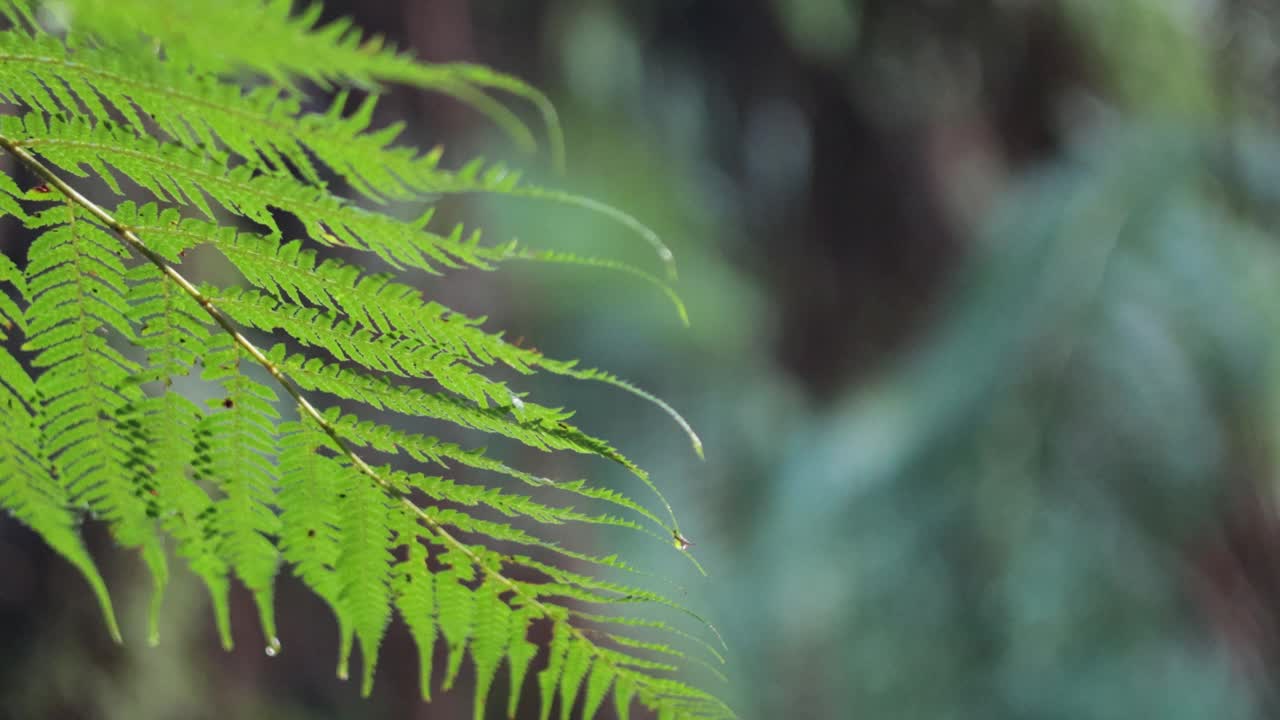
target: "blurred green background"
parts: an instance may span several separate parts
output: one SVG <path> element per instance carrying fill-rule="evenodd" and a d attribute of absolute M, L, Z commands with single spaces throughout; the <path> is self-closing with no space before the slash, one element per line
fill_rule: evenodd
<path fill-rule="evenodd" d="M 673 551 L 640 538 L 578 535 L 572 541 L 620 553 L 679 586 L 673 593 L 715 623 L 728 643 L 727 685 L 707 680 L 745 718 L 1247 718 L 1275 716 L 1280 659 L 1280 524 L 1274 498 L 1280 406 L 1280 262 L 1275 235 L 1280 197 L 1279 6 L 1262 0 L 334 0 L 325 6 L 431 61 L 480 61 L 533 82 L 556 102 L 568 138 L 568 173 L 552 175 L 545 156 L 521 156 L 482 116 L 445 98 L 396 90 L 379 108 L 381 122 L 406 121 L 414 143 L 445 146 L 455 165 L 474 155 L 507 159 L 540 181 L 609 201 L 653 226 L 675 251 L 693 328 L 686 330 L 659 292 L 622 274 L 536 264 L 420 281 L 426 291 L 555 357 L 578 357 L 630 379 L 680 408 L 703 436 L 708 459 L 698 462 L 675 426 L 653 408 L 599 386 L 538 381 L 534 395 L 577 409 L 582 426 L 617 443 L 668 492 L 708 578 Z M 93 525 L 85 528 L 125 609 L 127 646 L 111 645 L 80 579 L 13 521 L 0 523 L 0 718 L 470 718 L 469 677 L 427 706 L 418 702 L 416 656 L 401 628 L 390 633 L 372 700 L 333 677 L 337 635 L 325 606 L 282 573 L 277 602 L 284 653 L 266 658 L 247 593 L 235 596 L 236 650 L 219 650 L 202 590 L 180 573 L 167 600 L 161 646 L 146 647 L 143 629 L 148 586 L 139 565 Z M 444 217 L 486 227 L 487 238 L 616 258 L 656 270 L 649 246 L 599 217 L 534 202 L 474 196 L 442 199 Z M 523 455 L 520 462 L 559 477 L 589 476 L 644 499 L 643 488 L 604 464 Z"/>

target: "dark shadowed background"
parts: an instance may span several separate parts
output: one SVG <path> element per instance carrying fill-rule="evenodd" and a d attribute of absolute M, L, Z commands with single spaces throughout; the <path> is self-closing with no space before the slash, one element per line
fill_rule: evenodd
<path fill-rule="evenodd" d="M 651 407 L 603 387 L 543 381 L 530 388 L 551 404 L 578 408 L 582 426 L 617 443 L 668 492 L 709 578 L 660 543 L 606 535 L 573 538 L 672 579 L 674 594 L 714 622 L 728 643 L 727 683 L 706 679 L 745 718 L 1263 718 L 1276 711 L 1273 677 L 1280 663 L 1280 528 L 1273 502 L 1280 405 L 1280 266 L 1273 215 L 1280 174 L 1275 129 L 1280 10 L 1260 0 L 329 0 L 326 7 L 428 60 L 481 62 L 526 79 L 554 99 L 568 138 L 568 173 L 552 174 L 546 153 L 522 156 L 483 116 L 444 97 L 396 90 L 379 106 L 379 122 L 408 122 L 407 138 L 424 147 L 442 144 L 454 166 L 475 155 L 509 160 L 539 182 L 588 194 L 622 208 L 656 229 L 674 250 L 693 327 L 686 330 L 659 292 L 622 274 L 537 265 L 418 281 L 427 292 L 554 356 L 579 358 L 632 380 L 683 410 L 703 436 L 708 459 L 698 462 L 676 427 Z M 248 593 L 233 595 L 236 650 L 220 651 L 203 591 L 180 571 L 168 596 L 160 646 L 145 645 L 146 580 L 140 564 L 91 524 L 85 530 L 123 609 L 127 646 L 112 645 L 82 580 L 22 526 L 0 521 L 0 716 L 16 718 L 447 718 L 471 716 L 470 675 L 428 705 L 418 701 L 416 654 L 401 626 L 389 633 L 371 700 L 334 678 L 338 636 L 328 609 L 284 572 L 276 594 L 283 653 L 267 658 Z M 486 227 L 486 237 L 608 257 L 657 270 L 651 248 L 625 230 L 587 213 L 518 199 L 443 198 L 440 218 Z M 643 489 L 606 464 L 522 455 L 545 475 L 593 478 L 643 499 Z M 533 685 L 521 711 L 533 718 Z"/>

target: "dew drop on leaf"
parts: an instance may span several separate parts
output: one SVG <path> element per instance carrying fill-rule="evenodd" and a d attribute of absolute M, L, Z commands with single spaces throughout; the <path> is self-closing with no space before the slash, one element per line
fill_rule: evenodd
<path fill-rule="evenodd" d="M 265 652 L 268 657 L 276 657 L 281 651 L 282 647 L 278 638 L 273 637 L 265 649 Z"/>

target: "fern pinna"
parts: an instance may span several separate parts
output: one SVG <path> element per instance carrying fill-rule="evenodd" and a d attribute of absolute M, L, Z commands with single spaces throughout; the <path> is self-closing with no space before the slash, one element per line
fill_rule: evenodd
<path fill-rule="evenodd" d="M 545 372 L 605 383 L 652 401 L 678 421 L 700 453 L 699 440 L 671 407 L 620 379 L 507 342 L 480 322 L 427 299 L 397 276 L 532 260 L 619 269 L 656 284 L 684 311 L 662 279 L 611 261 L 481 242 L 472 231 L 437 231 L 428 204 L 441 193 L 486 192 L 542 198 L 602 212 L 635 230 L 670 264 L 667 248 L 635 219 L 594 201 L 529 185 L 502 167 L 441 168 L 439 155 L 396 145 L 399 126 L 370 127 L 380 84 L 399 83 L 444 92 L 474 106 L 525 146 L 534 136 L 492 91 L 529 99 L 545 118 L 554 160 L 561 158 L 556 119 L 544 97 L 512 78 L 470 65 L 424 65 L 341 22 L 321 23 L 319 5 L 293 15 L 290 1 L 0 0 L 0 97 L 14 109 L 0 119 L 0 145 L 15 162 L 0 177 L 0 210 L 34 231 L 24 267 L 0 257 L 0 326 L 10 343 L 0 349 L 0 503 L 79 569 L 96 594 L 113 637 L 120 639 L 109 595 L 76 530 L 85 513 L 107 522 L 119 544 L 137 549 L 154 578 L 151 639 L 173 552 L 206 584 L 223 645 L 230 646 L 228 589 L 241 582 L 256 599 L 269 653 L 276 654 L 273 589 L 278 572 L 289 570 L 333 608 L 341 641 L 338 674 L 345 678 L 353 649 L 360 651 L 364 693 L 371 691 L 379 645 L 394 613 L 402 617 L 420 651 L 422 694 L 430 696 L 434 647 L 447 646 L 446 689 L 469 656 L 476 674 L 476 717 L 481 717 L 500 667 L 510 676 L 507 711 L 514 716 L 525 682 L 537 682 L 541 716 L 593 715 L 611 696 L 621 718 L 637 703 L 664 717 L 731 717 L 723 702 L 676 676 L 689 661 L 713 668 L 723 660 L 712 642 L 666 622 L 607 612 L 607 605 L 646 603 L 693 615 L 660 594 L 620 580 L 636 572 L 622 560 L 573 551 L 526 528 L 581 522 L 635 529 L 687 550 L 674 516 L 647 476 L 610 445 L 569 424 L 570 413 L 535 402 L 509 386 L 496 371 Z M 624 465 L 651 488 L 665 509 L 660 515 L 620 493 L 582 481 L 559 482 L 517 469 L 489 455 L 381 420 L 388 414 L 445 421 L 538 448 L 599 456 Z M 243 285 L 193 284 L 179 269 L 188 250 L 211 246 L 241 272 Z M 316 252 L 326 245 L 369 254 L 395 272 L 375 272 Z M 340 88 L 327 111 L 307 112 L 305 91 Z M 496 478 L 489 486 L 447 478 L 454 466 L 484 471 Z M 76 187 L 81 177 L 121 200 L 95 204 Z M 200 405 L 181 389 L 202 382 L 215 399 Z M 289 215 L 306 232 L 286 236 L 278 220 Z M 529 639 L 539 625 L 552 640 L 542 649 Z M 364 90 L 367 99 L 353 103 L 343 86 Z M 209 27 L 252 28 L 253 32 L 207 32 Z M 334 193 L 330 182 L 349 188 L 353 198 Z M 363 419 L 352 406 L 379 411 Z M 250 337 L 276 338 L 268 348 Z"/>

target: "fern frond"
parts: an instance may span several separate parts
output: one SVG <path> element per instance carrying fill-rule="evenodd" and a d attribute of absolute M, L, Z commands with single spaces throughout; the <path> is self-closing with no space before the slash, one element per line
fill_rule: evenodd
<path fill-rule="evenodd" d="M 367 448 L 390 453 L 403 453 L 417 461 L 437 465 L 447 470 L 450 462 L 470 468 L 492 472 L 514 479 L 533 487 L 550 489 L 588 501 L 604 502 L 633 513 L 655 524 L 664 531 L 662 538 L 670 537 L 672 529 L 646 508 L 618 492 L 588 485 L 586 480 L 559 482 L 518 470 L 484 454 L 483 450 L 466 450 L 455 444 L 444 442 L 435 437 L 404 432 L 387 426 L 332 411 L 325 414 L 339 435 L 357 448 Z M 610 520 L 607 524 L 632 526 L 648 534 L 654 534 L 644 527 L 631 522 Z"/>
<path fill-rule="evenodd" d="M 338 486 L 339 468 L 334 467 L 332 459 L 316 452 L 327 443 L 324 435 L 304 423 L 288 422 L 281 425 L 281 445 L 280 460 L 281 488 L 276 500 L 281 511 L 279 548 L 283 559 L 294 566 L 294 574 L 334 608 L 344 635 L 347 619 L 339 604 L 340 590 L 339 579 L 334 568 L 341 550 L 340 546 L 342 526 L 339 510 L 332 501 L 341 491 Z"/>
<path fill-rule="evenodd" d="M 370 332 L 349 321 L 319 309 L 279 303 L 256 292 L 201 286 L 202 292 L 242 325 L 267 332 L 282 331 L 305 346 L 325 350 L 333 360 L 351 362 L 368 369 L 404 378 L 431 378 L 445 390 L 483 407 L 512 405 L 517 395 L 502 383 L 494 381 L 466 366 L 434 347 Z M 521 399 L 524 419 L 559 417 L 556 413 Z"/>
<path fill-rule="evenodd" d="M 86 166 L 118 193 L 122 192 L 112 168 L 161 199 L 194 207 L 211 220 L 215 216 L 209 199 L 228 212 L 246 217 L 279 234 L 273 209 L 293 214 L 317 241 L 373 252 L 396 268 L 410 267 L 436 273 L 439 267 L 458 268 L 463 263 L 483 268 L 488 266 L 475 236 L 467 240 L 460 227 L 447 237 L 426 231 L 430 212 L 412 223 L 358 208 L 317 187 L 310 186 L 282 174 L 258 174 L 249 166 L 228 167 L 228 158 L 222 153 L 209 152 L 202 156 L 181 147 L 162 143 L 107 124 L 64 120 L 33 113 L 22 118 L 6 117 L 0 120 L 0 133 L 71 173 L 83 177 Z"/>
<path fill-rule="evenodd" d="M 126 340 L 135 337 L 125 296 L 125 268 L 119 243 L 82 218 L 74 205 L 66 204 L 32 218 L 32 225 L 46 225 L 60 216 L 66 224 L 46 228 L 31 245 L 26 272 L 26 291 L 31 301 L 26 313 L 26 350 L 37 353 L 31 365 L 41 370 L 33 389 L 41 401 L 38 418 L 45 450 L 70 503 L 83 505 L 108 522 L 118 542 L 138 549 L 154 579 L 156 597 L 162 593 L 168 574 L 164 551 L 156 531 L 154 506 L 139 501 L 152 489 L 145 477 L 131 471 L 129 438 L 119 424 L 141 393 L 128 381 L 140 368 L 109 344 L 109 333 Z"/>
<path fill-rule="evenodd" d="M 389 194 L 402 199 L 411 197 L 391 167 L 401 168 L 413 153 L 405 148 L 389 148 L 396 132 L 367 133 L 375 95 L 348 118 L 340 118 L 344 104 L 335 104 L 336 112 L 302 117 L 300 101 L 275 87 L 265 86 L 246 92 L 240 86 L 175 62 L 135 63 L 109 51 L 86 44 L 72 48 L 51 37 L 13 32 L 0 36 L 0 76 L 5 82 L 0 98 L 14 104 L 40 108 L 47 113 L 75 112 L 82 104 L 99 118 L 118 116 L 136 132 L 148 133 L 155 124 L 175 142 L 192 150 L 222 148 L 267 172 L 293 168 L 310 184 L 321 184 L 321 176 L 308 151 L 367 196 L 377 199 Z"/>
<path fill-rule="evenodd" d="M 470 650 L 476 673 L 474 711 L 476 720 L 483 720 L 483 713 L 497 670 L 506 654 L 512 638 L 511 627 L 517 624 L 524 628 L 530 618 L 522 617 L 519 609 L 514 609 L 500 599 L 506 589 L 494 581 L 485 581 L 474 592 L 475 619 L 473 637 L 470 644 Z"/>
<path fill-rule="evenodd" d="M 219 553 L 253 595 L 259 610 L 268 647 L 277 643 L 273 609 L 274 580 L 278 565 L 278 550 L 270 538 L 280 533 L 280 521 L 272 509 L 278 484 L 277 469 L 273 462 L 278 453 L 276 395 L 271 389 L 251 379 L 245 372 L 243 350 L 224 334 L 213 338 L 203 363 L 202 380 L 218 382 L 225 396 L 208 400 L 211 410 L 202 417 L 197 430 L 195 469 L 197 478 L 207 481 L 221 492 L 222 498 L 215 503 Z"/>
<path fill-rule="evenodd" d="M 393 536 L 387 520 L 391 502 L 381 488 L 343 462 L 340 478 L 339 509 L 340 522 L 343 530 L 339 554 L 333 567 L 340 580 L 339 603 L 348 618 L 361 649 L 362 663 L 362 694 L 366 696 L 371 692 L 379 647 L 391 615 L 392 602 L 390 580 L 393 558 L 391 552 Z"/>
<path fill-rule="evenodd" d="M 475 580 L 476 566 L 472 556 L 451 547 L 440 557 L 444 568 L 435 575 L 437 608 L 441 626 L 441 634 L 448 650 L 446 671 L 442 687 L 446 690 L 450 689 L 461 667 L 467 645 L 473 633 L 478 608 L 469 585 Z"/>
<path fill-rule="evenodd" d="M 595 714 L 611 693 L 623 717 L 634 699 L 664 717 L 731 717 L 715 697 L 666 676 L 702 659 L 675 646 L 688 641 L 722 662 L 710 641 L 658 621 L 626 621 L 578 608 L 644 604 L 683 613 L 715 633 L 700 617 L 637 580 L 650 577 L 616 556 L 584 553 L 543 536 L 549 526 L 599 526 L 638 530 L 687 548 L 670 507 L 648 475 L 608 443 L 570 424 L 571 413 L 528 399 L 496 374 L 545 372 L 614 385 L 671 413 L 700 452 L 698 437 L 668 404 L 618 377 L 520 347 L 387 274 L 319 255 L 311 243 L 371 252 L 393 268 L 435 272 L 521 260 L 590 266 L 628 273 L 658 286 L 685 316 L 675 292 L 646 272 L 604 259 L 480 244 L 478 232 L 434 233 L 429 207 L 414 220 L 363 208 L 327 188 L 330 172 L 370 202 L 425 201 L 442 194 L 481 192 L 558 202 L 606 214 L 648 238 L 666 263 L 670 250 L 632 217 L 594 201 L 529 185 L 503 166 L 474 161 L 453 172 L 439 167 L 442 153 L 397 146 L 401 126 L 372 129 L 378 82 L 398 82 L 450 93 L 480 108 L 525 141 L 532 135 L 489 91 L 513 92 L 543 108 L 558 159 L 558 129 L 545 98 L 516 80 L 478 67 L 423 65 L 364 36 L 344 20 L 320 25 L 318 5 L 295 16 L 290 2 L 249 0 L 158 6 L 145 0 L 70 0 L 36 14 L 33 0 L 0 0 L 12 28 L 0 32 L 0 97 L 22 113 L 0 117 L 0 146 L 44 182 L 26 193 L 0 173 L 0 209 L 39 231 L 24 269 L 0 260 L 0 326 L 22 333 L 32 370 L 0 348 L 0 501 L 84 573 L 117 635 L 106 588 L 74 531 L 82 507 L 107 521 L 118 543 L 139 550 L 154 579 L 149 638 L 158 639 L 158 611 L 168 573 L 164 535 L 208 588 L 223 645 L 230 646 L 228 594 L 232 574 L 253 593 L 270 655 L 281 651 L 275 628 L 274 583 L 282 564 L 334 609 L 339 635 L 338 673 L 345 678 L 353 649 L 360 647 L 363 694 L 371 692 L 380 646 L 394 611 L 403 617 L 419 649 L 423 696 L 429 696 L 436 641 L 446 644 L 445 688 L 453 685 L 468 657 L 475 671 L 476 717 L 482 717 L 500 667 L 509 668 L 508 713 L 513 715 L 538 648 L 529 638 L 536 625 L 551 629 L 549 665 L 538 674 L 542 715 Z M 310 395 L 412 419 L 444 421 L 530 446 L 605 458 L 625 466 L 659 496 L 670 522 L 613 489 L 534 476 L 478 451 L 314 404 Z M 196 285 L 177 269 L 188 249 L 214 247 L 237 268 L 250 287 Z M 305 112 L 298 82 L 361 85 L 374 91 L 353 109 L 344 91 L 320 113 Z M 147 196 L 108 212 L 71 186 L 55 168 L 72 177 L 96 179 L 114 193 Z M 199 29 L 220 20 L 255 23 L 259 32 L 231 39 Z M 510 481 L 504 488 L 451 479 L 453 466 L 483 471 Z M 374 466 L 360 454 L 367 450 L 431 465 L 420 470 Z M 302 240 L 284 240 L 279 215 L 291 215 L 306 229 Z M 275 383 L 297 407 L 299 420 L 281 422 L 280 395 L 265 383 Z M 186 398 L 189 383 L 216 389 L 206 409 Z M 266 80 L 246 91 L 231 76 L 242 70 Z M 278 344 L 264 352 L 245 332 L 271 334 Z M 626 628 L 641 628 L 658 637 L 630 638 Z M 510 480 L 536 490 L 514 492 Z"/>
<path fill-rule="evenodd" d="M 118 642 L 122 641 L 111 600 L 104 582 L 77 531 L 78 520 L 69 509 L 71 502 L 66 490 L 51 476 L 49 459 L 43 457 L 36 417 L 17 393 L 30 392 L 29 397 L 34 397 L 34 383 L 22 377 L 26 373 L 7 352 L 0 351 L 0 372 L 4 385 L 0 390 L 0 502 L 14 517 L 40 535 L 51 548 L 74 566 L 87 581 L 101 608 L 111 636 Z"/>
<path fill-rule="evenodd" d="M 674 256 L 654 232 L 627 213 L 590 198 L 522 183 L 518 172 L 474 160 L 455 172 L 439 168 L 440 148 L 420 156 L 411 149 L 393 144 L 403 129 L 399 124 L 369 131 L 377 95 L 372 93 L 348 115 L 348 95 L 341 92 L 325 113 L 303 113 L 297 97 L 270 84 L 249 92 L 210 73 L 200 74 L 181 61 L 135 63 L 82 41 L 73 48 L 46 36 L 12 32 L 0 39 L 0 77 L 7 81 L 0 98 L 52 114 L 74 112 L 84 105 L 99 119 L 118 115 L 138 133 L 149 133 L 152 121 L 175 142 L 195 151 L 225 149 L 252 167 L 270 173 L 293 168 L 311 185 L 323 184 L 312 155 L 368 199 L 412 200 L 435 194 L 492 193 L 537 199 L 580 208 L 603 215 L 635 232 L 652 246 L 674 279 Z M 543 96 L 517 80 L 476 66 L 457 65 L 426 67 L 389 51 L 372 57 L 362 51 L 359 57 L 333 61 L 336 77 L 363 71 L 367 76 L 426 87 L 453 87 L 457 96 L 476 105 L 531 144 L 533 140 L 505 108 L 482 93 L 483 88 L 502 88 L 533 101 L 548 119 L 556 162 L 561 162 L 559 132 L 552 108 Z M 156 21 L 154 9 L 129 8 L 127 3 L 107 14 L 117 21 L 127 13 L 140 12 L 143 28 Z M 93 27 L 100 10 L 85 2 L 75 13 L 80 23 Z M 322 79 L 325 72 L 308 62 L 313 79 Z M 236 12 L 242 18 L 254 12 L 240 7 Z M 264 48 L 274 55 L 281 49 L 274 44 Z M 258 67 L 282 67 L 266 60 Z"/>
<path fill-rule="evenodd" d="M 467 318 L 436 303 L 422 301 L 417 290 L 378 274 L 366 275 L 351 266 L 334 259 L 318 262 L 314 251 L 303 249 L 298 241 L 282 243 L 273 238 L 221 229 L 192 220 L 160 220 L 153 209 L 145 209 L 135 229 L 192 243 L 210 239 L 250 282 L 282 301 L 298 304 L 304 301 L 348 317 L 368 329 L 446 352 L 452 357 L 482 367 L 498 362 L 525 374 L 537 368 L 570 377 L 607 383 L 656 405 L 676 421 L 685 432 L 698 455 L 702 454 L 702 443 L 687 421 L 671 405 L 615 376 L 596 370 L 577 368 L 575 363 L 551 359 L 536 350 L 517 347 L 478 328 L 481 319 Z M 502 251 L 496 258 L 510 257 L 606 267 L 639 275 L 665 289 L 684 319 L 688 320 L 678 296 L 658 279 L 623 264 L 559 253 Z M 484 394 L 501 403 L 514 396 L 504 389 L 491 388 Z M 270 330 L 275 326 L 259 314 L 241 317 L 263 329 Z M 453 389 L 443 376 L 432 376 L 444 386 Z M 384 359 L 375 369 L 392 371 Z M 314 311 L 298 311 L 315 317 Z M 300 340 L 301 333 L 289 333 Z M 463 394 L 479 401 L 475 394 Z M 436 363 L 437 368 L 449 367 Z"/>
<path fill-rule="evenodd" d="M 507 517 L 524 517 L 538 523 L 556 525 L 574 522 L 618 527 L 643 531 L 643 526 L 631 521 L 607 515 L 591 515 L 578 512 L 571 508 L 563 508 L 539 503 L 526 496 L 513 495 L 503 492 L 500 488 L 461 484 L 446 478 L 411 473 L 402 475 L 392 475 L 392 481 L 421 491 L 434 500 L 449 502 L 471 507 L 482 506 L 493 510 Z"/>
<path fill-rule="evenodd" d="M 531 198 L 582 208 L 617 221 L 652 244 L 665 265 L 671 266 L 674 257 L 653 231 L 620 210 L 588 198 L 521 183 L 519 174 L 500 165 L 488 166 L 475 160 L 454 173 L 440 168 L 441 149 L 420 155 L 410 148 L 393 144 L 403 129 L 398 124 L 370 131 L 377 94 L 371 94 L 348 115 L 347 93 L 340 93 L 325 113 L 303 113 L 298 99 L 276 87 L 264 86 L 248 92 L 211 74 L 200 74 L 177 62 L 139 64 L 123 61 L 118 55 L 87 44 L 72 49 L 49 37 L 12 32 L 0 37 L 0 99 L 55 114 L 74 112 L 84 105 L 98 118 L 118 116 L 137 133 L 149 133 L 155 123 L 171 140 L 193 151 L 224 149 L 250 166 L 270 174 L 293 168 L 311 185 L 324 184 L 312 156 L 364 196 L 373 200 L 412 200 L 443 193 L 492 193 Z M 469 72 L 517 92 L 528 88 L 472 67 Z"/>
<path fill-rule="evenodd" d="M 216 538 L 216 508 L 205 490 L 186 476 L 196 459 L 196 438 L 203 414 L 195 404 L 173 389 L 173 384 L 187 375 L 208 348 L 209 332 L 200 315 L 200 309 L 151 266 L 138 266 L 128 272 L 131 319 L 139 329 L 137 343 L 148 352 L 148 366 L 134 376 L 132 381 L 153 391 L 135 404 L 126 415 L 133 430 L 132 457 L 140 475 L 149 480 L 147 501 L 165 530 L 177 543 L 177 553 L 185 558 L 193 572 L 202 579 L 209 592 L 217 626 L 224 647 L 231 647 L 227 567 Z M 153 600 L 152 622 L 154 626 L 159 596 Z"/>
<path fill-rule="evenodd" d="M 111 600 L 104 582 L 76 530 L 77 520 L 69 509 L 70 499 L 64 487 L 54 478 L 37 421 L 39 399 L 35 383 L 8 350 L 0 348 L 0 505 L 6 508 L 20 521 L 39 534 L 51 548 L 68 560 L 86 579 L 99 603 L 112 637 L 118 642 L 122 641 Z M 17 328 L 25 332 L 26 322 L 16 303 L 6 294 L 0 292 L 0 321 L 6 329 Z M 22 272 L 6 258 L 0 255 L 0 281 L 14 286 L 21 297 L 28 294 Z"/>
<path fill-rule="evenodd" d="M 647 482 L 649 477 L 629 460 L 603 440 L 588 435 L 566 422 L 570 415 L 554 409 L 532 406 L 532 418 L 526 420 L 522 413 L 531 406 L 513 404 L 502 407 L 482 408 L 448 394 L 428 392 L 390 382 L 385 379 L 298 354 L 290 355 L 284 345 L 277 345 L 265 354 L 266 360 L 296 381 L 301 388 L 363 403 L 378 410 L 387 410 L 408 416 L 433 418 L 450 422 L 466 428 L 504 436 L 539 450 L 564 450 L 611 459 L 627 468 Z"/>
<path fill-rule="evenodd" d="M 473 65 L 425 65 L 385 47 L 378 37 L 364 38 L 346 19 L 318 26 L 320 7 L 317 3 L 302 15 L 292 16 L 292 2 L 241 0 L 196 5 L 176 4 L 159 8 L 145 0 L 74 0 L 56 7 L 61 13 L 60 21 L 78 36 L 87 36 L 100 43 L 107 42 L 117 54 L 135 55 L 139 52 L 135 40 L 143 34 L 162 47 L 179 71 L 192 67 L 223 75 L 243 69 L 261 73 L 292 90 L 295 76 L 327 87 L 338 82 L 352 82 L 369 88 L 380 82 L 395 82 L 448 94 L 486 114 L 523 149 L 531 150 L 537 145 L 531 133 L 512 111 L 486 93 L 492 90 L 504 91 L 531 102 L 544 117 L 554 165 L 563 167 L 563 139 L 554 109 L 545 96 L 516 78 Z M 31 0 L 8 0 L 1 6 L 17 27 L 38 29 Z M 255 33 L 224 34 L 204 32 L 205 27 L 255 27 Z"/>
<path fill-rule="evenodd" d="M 449 552 L 465 557 L 472 567 L 516 593 L 511 603 L 528 603 L 544 616 L 565 623 L 559 626 L 582 642 L 574 657 L 589 649 L 598 662 L 637 687 L 636 694 L 644 703 L 665 712 L 696 712 L 698 716 L 723 717 L 728 710 L 710 704 L 699 692 L 675 681 L 657 680 L 629 667 L 649 671 L 666 671 L 674 667 L 590 644 L 579 629 L 571 628 L 564 621 L 563 612 L 542 604 L 541 598 L 561 596 L 593 602 L 655 602 L 679 608 L 659 595 L 574 574 L 527 558 L 508 557 L 508 561 L 544 571 L 554 582 L 533 584 L 514 582 L 496 569 L 502 558 L 483 548 L 472 548 L 459 542 L 445 528 L 445 524 L 496 539 L 523 540 L 523 535 L 508 527 L 479 520 L 452 511 L 417 507 L 390 481 L 362 461 L 343 445 L 335 428 L 297 394 L 297 390 L 280 375 L 282 351 L 272 353 L 275 360 L 260 352 L 236 333 L 234 341 L 277 377 L 347 456 L 357 469 L 389 493 L 429 529 L 431 537 L 446 544 Z M 440 631 L 448 630 L 455 649 L 452 657 L 459 657 L 472 631 L 468 622 L 475 608 L 458 605 L 460 577 L 475 577 L 469 571 L 452 579 L 448 573 L 435 575 L 437 600 L 444 589 L 445 597 L 439 604 Z M 365 637 L 361 642 L 370 663 L 365 670 L 366 688 L 370 682 L 378 638 L 378 615 L 365 619 Z M 574 679 L 582 663 L 576 661 L 566 674 L 555 674 L 554 682 L 561 683 L 562 704 L 576 696 L 576 687 L 571 695 L 564 684 L 581 683 L 581 678 Z M 192 296 L 200 299 L 206 311 L 221 323 L 227 322 L 198 290 L 184 280 L 180 285 Z M 143 248 L 129 230 L 103 214 L 99 216 L 138 249 Z M 260 605 L 265 628 L 271 628 L 270 607 Z M 344 630 L 343 662 L 345 666 L 348 631 Z M 164 267 L 158 256 L 146 250 L 147 257 Z M 626 568 L 607 558 L 594 560 Z M 644 678 L 650 683 L 642 688 L 636 678 Z M 21 149 L 6 148 L 23 158 Z M 450 566 L 463 573 L 461 563 Z M 86 200 L 77 200 L 88 207 L 95 207 Z M 626 593 L 613 597 L 602 593 Z M 166 267 L 164 271 L 173 277 L 173 271 Z M 454 677 L 456 668 L 445 676 Z M 656 684 L 658 691 L 648 690 Z M 452 666 L 461 660 L 451 660 Z"/>
<path fill-rule="evenodd" d="M 393 566 L 391 587 L 396 611 L 408 627 L 418 651 L 420 673 L 419 686 L 423 700 L 430 700 L 434 652 L 438 631 L 437 609 L 434 573 L 429 570 L 427 563 L 429 555 L 428 545 L 420 539 L 421 531 L 416 518 L 407 513 L 398 513 L 392 516 L 398 544 L 406 547 L 405 559 Z"/>

